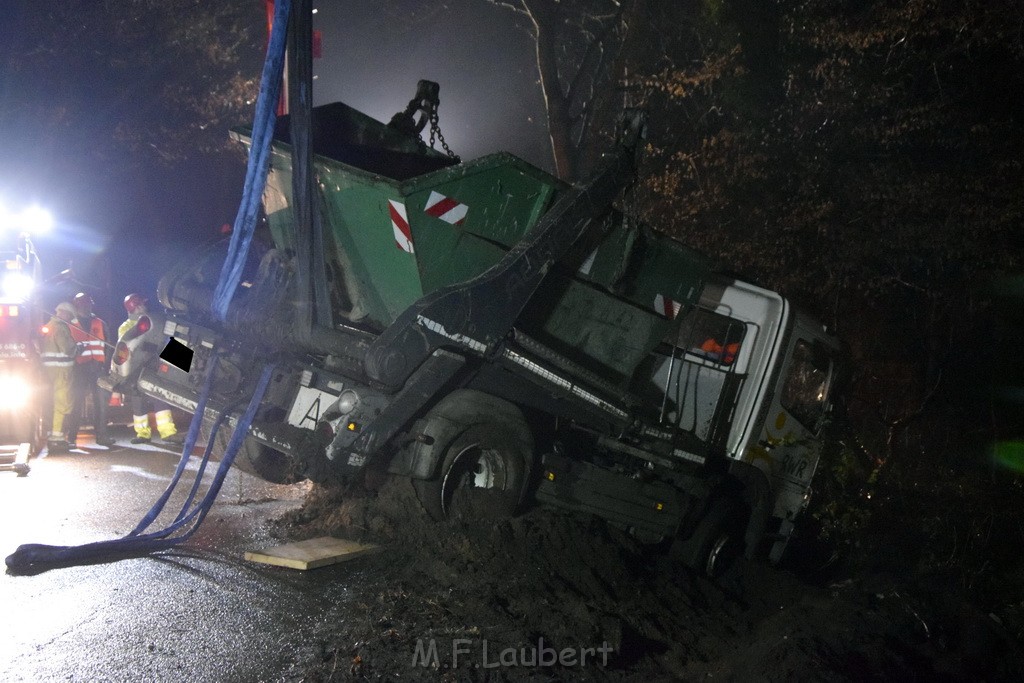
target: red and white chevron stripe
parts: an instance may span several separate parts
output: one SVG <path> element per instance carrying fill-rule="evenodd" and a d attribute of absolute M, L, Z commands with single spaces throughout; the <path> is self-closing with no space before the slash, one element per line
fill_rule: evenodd
<path fill-rule="evenodd" d="M 405 204 L 394 200 L 388 200 L 390 217 L 393 228 L 395 240 L 398 248 L 408 253 L 414 253 L 411 230 L 409 224 Z"/>
<path fill-rule="evenodd" d="M 660 294 L 656 294 L 654 301 L 654 310 L 670 319 L 674 319 L 681 310 L 681 303 L 675 301 Z"/>
<path fill-rule="evenodd" d="M 468 206 L 435 191 L 431 191 L 424 209 L 425 213 L 429 215 L 454 225 L 461 225 L 468 211 Z"/>

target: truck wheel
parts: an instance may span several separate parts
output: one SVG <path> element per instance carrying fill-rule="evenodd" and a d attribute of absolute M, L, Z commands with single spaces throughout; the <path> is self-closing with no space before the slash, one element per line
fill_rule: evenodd
<path fill-rule="evenodd" d="M 296 463 L 287 455 L 264 445 L 251 438 L 246 438 L 242 443 L 233 463 L 242 471 L 274 484 L 293 484 L 305 479 L 296 471 Z M 214 446 L 210 454 L 213 459 L 220 460 L 226 451 L 231 434 L 231 428 L 223 425 L 216 434 Z M 210 426 L 204 419 L 201 435 L 206 442 L 209 438 Z"/>
<path fill-rule="evenodd" d="M 430 480 L 413 480 L 419 500 L 430 516 L 436 520 L 478 517 L 504 517 L 513 515 L 518 507 L 524 489 L 527 473 L 525 468 L 530 455 L 523 450 L 528 447 L 515 431 L 502 425 L 481 423 L 469 426 L 458 434 L 446 447 L 438 476 Z"/>
<path fill-rule="evenodd" d="M 717 578 L 742 554 L 745 517 L 743 506 L 728 498 L 718 498 L 712 504 L 706 515 L 699 521 L 695 530 L 689 538 L 676 540 L 670 552 L 674 558 L 695 571 L 708 577 Z"/>

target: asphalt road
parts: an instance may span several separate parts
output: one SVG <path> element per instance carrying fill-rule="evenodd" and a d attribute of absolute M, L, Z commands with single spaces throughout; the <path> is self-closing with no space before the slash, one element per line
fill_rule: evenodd
<path fill-rule="evenodd" d="M 296 662 L 317 655 L 330 629 L 345 619 L 349 585 L 360 579 L 360 561 L 303 572 L 252 563 L 242 558 L 245 551 L 279 544 L 268 533 L 268 522 L 299 503 L 305 486 L 274 486 L 232 469 L 208 518 L 194 537 L 178 549 L 154 555 L 88 565 L 53 569 L 33 575 L 0 576 L 0 679 L 7 681 L 272 681 L 297 678 Z M 23 543 L 70 545 L 119 537 L 131 530 L 166 487 L 179 459 L 175 453 L 154 446 L 130 447 L 125 436 L 111 451 L 93 450 L 33 459 L 28 477 L 0 471 L 0 552 L 5 557 Z M 193 458 L 188 473 L 194 473 L 197 460 Z"/>

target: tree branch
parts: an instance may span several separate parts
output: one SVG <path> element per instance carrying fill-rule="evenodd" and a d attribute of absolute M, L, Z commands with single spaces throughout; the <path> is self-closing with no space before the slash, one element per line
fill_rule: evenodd
<path fill-rule="evenodd" d="M 608 37 L 619 25 L 627 9 L 627 4 L 631 6 L 632 2 L 623 2 L 618 4 L 618 9 L 613 15 L 605 15 L 615 17 L 605 23 L 599 35 L 590 42 L 577 70 L 575 75 L 566 90 L 565 95 L 566 99 L 571 102 L 575 96 L 575 94 L 587 72 L 593 70 L 594 75 L 593 82 L 599 73 L 597 69 L 603 61 L 604 45 Z M 596 60 L 597 66 L 593 66 Z"/>
<path fill-rule="evenodd" d="M 520 0 L 517 2 L 510 0 L 485 0 L 489 3 L 497 7 L 509 10 L 513 12 L 527 17 L 533 21 L 534 19 L 529 10 L 525 5 L 524 0 Z"/>

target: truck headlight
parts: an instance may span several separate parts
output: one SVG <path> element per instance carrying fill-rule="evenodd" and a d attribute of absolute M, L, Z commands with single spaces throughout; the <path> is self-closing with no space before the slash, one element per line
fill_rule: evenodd
<path fill-rule="evenodd" d="M 31 276 L 24 273 L 16 272 L 5 274 L 2 284 L 2 291 L 4 298 L 19 301 L 25 301 L 31 296 L 35 284 Z"/>
<path fill-rule="evenodd" d="M 337 410 L 342 416 L 350 413 L 359 405 L 359 396 L 354 390 L 347 390 L 340 393 L 337 403 Z"/>
<path fill-rule="evenodd" d="M 20 377 L 9 375 L 0 376 L 0 409 L 7 410 L 17 410 L 26 406 L 30 401 L 32 390 L 28 382 L 24 379 Z"/>
<path fill-rule="evenodd" d="M 117 366 L 121 366 L 127 361 L 130 356 L 130 350 L 127 344 L 120 340 L 116 345 L 112 360 L 112 363 Z"/>

